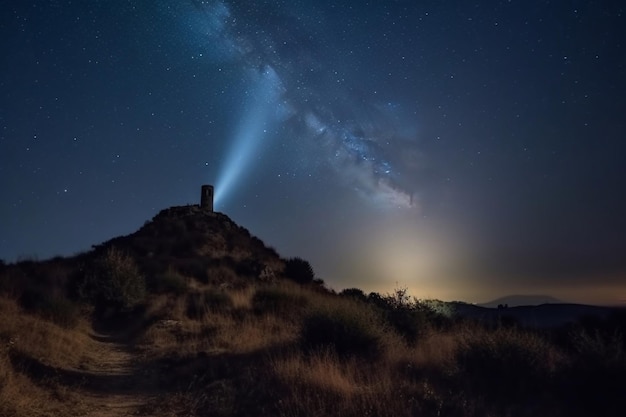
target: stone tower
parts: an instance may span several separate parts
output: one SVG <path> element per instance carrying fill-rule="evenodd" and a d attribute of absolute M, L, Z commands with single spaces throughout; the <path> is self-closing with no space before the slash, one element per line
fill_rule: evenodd
<path fill-rule="evenodd" d="M 207 211 L 213 212 L 213 205 L 214 187 L 211 185 L 202 185 L 201 190 L 201 201 L 200 205 L 202 209 L 209 210 Z"/>

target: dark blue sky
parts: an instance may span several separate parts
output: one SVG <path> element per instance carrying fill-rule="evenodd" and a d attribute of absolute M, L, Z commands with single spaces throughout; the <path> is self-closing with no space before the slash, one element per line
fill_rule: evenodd
<path fill-rule="evenodd" d="M 567 300 L 612 303 L 626 298 L 626 28 L 625 7 L 618 1 L 334 1 L 25 1 L 10 0 L 0 4 L 0 258 L 11 261 L 23 257 L 74 254 L 111 237 L 133 232 L 162 208 L 198 202 L 201 183 L 216 184 L 216 207 L 285 255 L 309 258 L 318 274 L 336 289 L 355 286 L 385 292 L 404 285 L 416 296 L 481 301 L 508 293 L 548 293 Z"/>

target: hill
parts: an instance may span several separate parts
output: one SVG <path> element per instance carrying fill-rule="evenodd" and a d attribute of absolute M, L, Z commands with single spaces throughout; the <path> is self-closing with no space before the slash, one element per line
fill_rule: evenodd
<path fill-rule="evenodd" d="M 70 257 L 59 257 L 42 261 L 25 260 L 0 268 L 4 279 L 0 280 L 0 290 L 20 299 L 29 309 L 43 302 L 42 297 L 50 295 L 60 298 L 77 298 L 84 289 L 87 276 L 99 273 L 98 269 L 103 267 L 102 262 L 127 262 L 126 268 L 137 269 L 136 274 L 141 275 L 147 290 L 160 292 L 177 287 L 184 287 L 186 282 L 194 282 L 232 287 L 245 285 L 254 280 L 271 280 L 282 274 L 286 263 L 273 248 L 268 247 L 246 229 L 236 224 L 226 215 L 203 209 L 196 205 L 165 208 L 135 232 L 125 236 L 121 236 L 93 246 L 93 250 Z M 107 259 L 108 254 L 114 254 L 118 259 Z"/>
<path fill-rule="evenodd" d="M 476 305 L 457 303 L 451 308 L 458 316 L 478 321 L 488 325 L 496 325 L 503 322 L 513 323 L 530 328 L 553 328 L 576 323 L 582 320 L 589 319 L 601 320 L 606 319 L 619 309 L 607 307 L 573 304 L 552 304 L 526 305 L 503 308 L 492 308 Z"/>
<path fill-rule="evenodd" d="M 321 416 L 456 416 L 511 415 L 613 416 L 622 414 L 626 388 L 613 382 L 626 375 L 626 319 L 623 311 L 555 328 L 528 328 L 513 320 L 487 320 L 470 315 L 531 311 L 522 306 L 496 310 L 455 302 L 457 310 L 466 309 L 466 314 L 454 316 L 446 302 L 412 300 L 403 289 L 390 294 L 366 293 L 354 287 L 337 294 L 317 280 L 309 264 L 300 258 L 285 259 L 226 216 L 194 206 L 166 208 L 135 232 L 97 245 L 90 251 L 73 257 L 0 265 L 0 416 L 6 416 Z M 542 311 L 559 305 L 532 307 Z"/>
<path fill-rule="evenodd" d="M 563 302 L 551 296 L 545 295 L 511 295 L 503 297 L 484 303 L 478 305 L 489 308 L 496 308 L 500 305 L 508 305 L 508 307 L 523 306 L 528 306 L 546 304 L 561 304 Z"/>
<path fill-rule="evenodd" d="M 137 231 L 129 235 L 116 238 L 95 246 L 90 256 L 98 256 L 110 248 L 115 247 L 130 254 L 147 276 L 156 276 L 165 272 L 169 269 L 194 278 L 204 283 L 236 285 L 250 279 L 271 278 L 284 269 L 284 261 L 273 248 L 267 247 L 259 238 L 252 236 L 248 230 L 236 224 L 226 215 L 201 208 L 195 205 L 168 208 L 162 211 Z"/>

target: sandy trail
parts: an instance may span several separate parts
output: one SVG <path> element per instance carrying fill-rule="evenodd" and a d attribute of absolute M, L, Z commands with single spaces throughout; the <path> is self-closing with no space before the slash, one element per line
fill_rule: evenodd
<path fill-rule="evenodd" d="M 86 416 L 95 417 L 103 417 L 134 416 L 142 414 L 141 409 L 157 396 L 158 380 L 158 375 L 148 369 L 142 362 L 140 353 L 133 347 L 124 341 L 111 336 L 93 333 L 92 338 L 96 341 L 96 350 L 93 356 L 94 360 L 90 360 L 88 364 L 81 366 L 80 374 L 81 382 L 77 391 L 81 396 L 84 407 L 88 410 Z"/>

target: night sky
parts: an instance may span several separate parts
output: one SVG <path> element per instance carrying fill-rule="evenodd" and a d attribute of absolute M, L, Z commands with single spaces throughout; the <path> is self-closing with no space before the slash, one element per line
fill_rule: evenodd
<path fill-rule="evenodd" d="M 616 304 L 626 300 L 626 8 L 621 1 L 546 1 L 290 0 L 225 1 L 145 0 L 35 1 L 11 0 L 0 2 L 0 257 L 6 261 L 75 254 L 107 239 L 135 231 L 160 210 L 172 206 L 199 203 L 201 184 L 216 185 L 216 208 L 286 256 L 300 256 L 310 261 L 318 275 L 336 290 L 348 287 L 385 292 L 404 286 L 416 297 L 481 302 L 507 294 L 548 294 L 567 301 Z"/>

